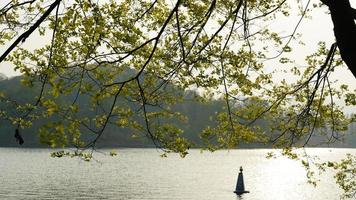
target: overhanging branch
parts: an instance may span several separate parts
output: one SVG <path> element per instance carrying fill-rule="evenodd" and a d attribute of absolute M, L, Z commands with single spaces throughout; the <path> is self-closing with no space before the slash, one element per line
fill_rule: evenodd
<path fill-rule="evenodd" d="M 8 55 L 21 41 L 23 42 L 31 35 L 33 31 L 37 29 L 40 25 L 50 14 L 59 4 L 62 1 L 60 0 L 56 0 L 55 2 L 51 4 L 51 5 L 35 24 L 28 29 L 28 30 L 18 37 L 6 51 L 1 55 L 0 59 L 0 63 L 4 61 L 4 60 Z"/>

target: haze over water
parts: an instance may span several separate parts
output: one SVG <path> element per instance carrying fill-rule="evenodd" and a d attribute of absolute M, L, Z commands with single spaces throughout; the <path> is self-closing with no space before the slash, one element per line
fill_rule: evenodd
<path fill-rule="evenodd" d="M 341 191 L 335 183 L 331 173 L 322 176 L 319 185 L 315 188 L 311 185 L 306 183 L 306 173 L 299 163 L 285 158 L 269 159 L 265 158 L 267 152 L 272 150 L 240 150 L 220 151 L 213 153 L 206 152 L 202 154 L 197 150 L 192 150 L 186 158 L 182 159 L 177 155 L 169 154 L 167 158 L 160 158 L 160 152 L 154 149 L 117 149 L 118 156 L 114 157 L 109 156 L 107 150 L 105 155 L 101 153 L 94 153 L 96 161 L 86 162 L 76 158 L 51 158 L 49 154 L 52 150 L 44 149 L 32 149 L 0 148 L 0 199 L 114 199 L 125 200 L 129 199 L 146 200 L 150 199 L 181 200 L 236 200 L 240 199 L 249 200 L 329 200 L 338 199 Z M 356 154 L 356 149 L 307 149 L 309 155 L 319 155 L 322 159 L 337 160 L 343 158 L 345 153 Z M 244 167 L 245 188 L 251 192 L 240 197 L 233 194 L 240 165 Z"/>

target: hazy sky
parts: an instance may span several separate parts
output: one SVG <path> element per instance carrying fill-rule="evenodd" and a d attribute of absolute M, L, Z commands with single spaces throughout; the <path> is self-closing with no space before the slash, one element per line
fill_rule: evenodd
<path fill-rule="evenodd" d="M 304 46 L 299 46 L 294 43 L 290 43 L 294 51 L 291 56 L 295 61 L 297 66 L 301 66 L 305 65 L 304 59 L 306 55 L 313 53 L 316 50 L 318 41 L 325 41 L 328 47 L 334 42 L 333 26 L 329 15 L 326 14 L 327 8 L 323 9 L 316 9 L 311 15 L 313 19 L 307 19 L 303 20 L 297 32 L 303 34 L 303 40 L 306 45 Z M 273 22 L 269 25 L 275 29 L 286 35 L 290 34 L 290 33 L 299 19 L 298 17 L 292 17 L 294 16 L 283 19 L 279 22 Z M 348 84 L 351 88 L 356 89 L 356 80 L 353 76 L 351 72 L 345 69 L 339 69 L 334 72 L 332 79 L 339 80 L 339 84 Z M 37 31 L 26 40 L 23 46 L 31 49 L 43 46 L 47 42 L 44 38 L 39 38 Z M 20 75 L 20 73 L 13 70 L 13 66 L 8 63 L 0 63 L 0 73 L 4 73 L 8 76 L 13 76 Z M 4 47 L 0 47 L 0 53 L 3 53 L 5 49 Z M 320 2 L 318 0 L 312 0 L 311 4 Z M 355 7 L 356 2 L 352 1 Z M 306 1 L 304 0 L 304 4 Z"/>

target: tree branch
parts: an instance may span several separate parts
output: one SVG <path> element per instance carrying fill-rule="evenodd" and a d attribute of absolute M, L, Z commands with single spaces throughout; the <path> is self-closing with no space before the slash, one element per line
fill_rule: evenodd
<path fill-rule="evenodd" d="M 49 15 L 59 4 L 62 1 L 60 0 L 56 0 L 55 2 L 51 4 L 51 5 L 35 24 L 29 28 L 26 32 L 19 36 L 5 52 L 1 55 L 0 60 L 0 64 L 8 55 L 21 41 L 23 42 L 31 35 L 33 31 L 37 29 L 40 25 Z"/>

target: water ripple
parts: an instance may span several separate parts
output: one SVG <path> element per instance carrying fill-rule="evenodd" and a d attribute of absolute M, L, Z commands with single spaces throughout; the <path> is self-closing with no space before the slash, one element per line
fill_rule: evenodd
<path fill-rule="evenodd" d="M 55 199 L 75 199 L 140 200 L 219 200 L 239 200 L 232 192 L 236 182 L 236 177 L 240 164 L 246 168 L 244 172 L 246 187 L 252 192 L 243 196 L 243 200 L 286 200 L 291 199 L 306 200 L 310 199 L 317 200 L 337 199 L 340 191 L 336 185 L 332 183 L 332 175 L 323 177 L 319 187 L 314 188 L 310 185 L 306 184 L 305 173 L 299 164 L 281 157 L 275 160 L 264 159 L 267 150 L 241 150 L 223 151 L 212 154 L 208 153 L 203 154 L 193 150 L 186 159 L 181 159 L 175 155 L 171 155 L 167 158 L 161 158 L 155 149 L 118 149 L 119 154 L 116 158 L 97 154 L 97 158 L 101 163 L 93 162 L 89 163 L 73 158 L 54 159 L 49 157 L 50 150 L 0 148 L 0 199 L 10 200 Z M 343 154 L 347 152 L 356 153 L 356 149 L 340 150 L 333 150 L 333 154 L 330 154 L 329 149 L 322 150 L 318 149 L 317 154 L 325 155 L 332 159 L 340 159 Z"/>

